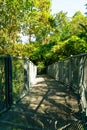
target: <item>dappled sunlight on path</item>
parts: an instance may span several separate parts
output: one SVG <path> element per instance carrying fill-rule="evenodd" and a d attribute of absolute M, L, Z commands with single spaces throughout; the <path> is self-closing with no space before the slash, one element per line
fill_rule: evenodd
<path fill-rule="evenodd" d="M 6 123 L 8 127 L 10 128 L 5 130 L 11 130 L 10 127 L 15 126 L 13 127 L 19 128 L 24 130 L 28 129 L 32 130 L 36 129 L 38 130 L 43 128 L 43 130 L 60 130 L 60 128 L 64 127 L 64 128 L 71 124 L 73 121 L 77 121 L 79 119 L 73 114 L 76 113 L 79 111 L 78 105 L 77 96 L 68 90 L 64 85 L 53 79 L 52 79 L 45 75 L 39 75 L 41 76 L 37 76 L 35 83 L 30 90 L 29 94 L 24 97 L 18 104 L 14 105 L 13 106 L 8 112 L 1 116 L 0 121 L 2 124 Z"/>

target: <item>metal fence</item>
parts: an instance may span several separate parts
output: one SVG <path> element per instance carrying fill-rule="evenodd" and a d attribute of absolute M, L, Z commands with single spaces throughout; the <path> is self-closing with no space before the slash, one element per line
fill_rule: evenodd
<path fill-rule="evenodd" d="M 73 89 L 75 93 L 79 94 L 81 107 L 83 113 L 84 111 L 87 117 L 87 53 L 85 54 L 84 54 L 73 56 L 70 57 L 65 60 L 61 61 L 59 61 L 53 64 L 48 66 L 47 73 L 50 76 L 63 83 L 67 85 L 72 89 Z"/>
<path fill-rule="evenodd" d="M 11 105 L 19 100 L 29 92 L 29 89 L 33 83 L 34 83 L 37 72 L 37 68 L 30 60 L 26 58 L 22 58 L 7 56 L 0 56 L 0 112 L 7 110 Z"/>
<path fill-rule="evenodd" d="M 5 98 L 6 100 L 6 95 L 5 82 L 5 68 L 4 70 L 5 67 L 4 58 L 0 58 L 0 111 L 5 109 L 6 107 L 6 101 Z"/>

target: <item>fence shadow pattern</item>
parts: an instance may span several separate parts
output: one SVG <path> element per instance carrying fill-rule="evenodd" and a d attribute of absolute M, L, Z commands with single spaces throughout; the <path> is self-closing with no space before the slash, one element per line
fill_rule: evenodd
<path fill-rule="evenodd" d="M 29 91 L 29 89 L 32 85 L 35 79 L 37 72 L 37 68 L 30 60 L 26 58 L 22 58 L 7 56 L 0 56 L 0 112 L 2 112 L 10 108 L 12 104 L 16 103 L 18 101 L 26 95 Z"/>
<path fill-rule="evenodd" d="M 78 106 L 77 99 L 76 95 L 73 94 L 73 91 L 70 95 L 69 93 L 64 85 L 59 82 L 55 81 L 56 80 L 49 78 L 51 77 L 45 76 L 42 77 L 37 75 L 36 84 L 34 84 L 29 94 L 29 95 L 26 96 L 19 102 L 14 106 L 7 112 L 1 116 L 0 121 L 0 128 L 6 130 L 76 130 L 83 130 L 83 124 L 79 121 L 78 120 L 75 113 L 78 111 Z"/>
<path fill-rule="evenodd" d="M 68 86 L 71 91 L 74 90 L 75 93 L 78 94 L 79 98 L 78 100 L 81 107 L 81 111 L 85 113 L 86 117 L 87 115 L 87 53 L 85 54 L 83 54 L 69 57 L 68 59 L 61 61 L 59 61 L 51 65 L 49 65 L 47 71 L 48 75 L 63 83 Z"/>

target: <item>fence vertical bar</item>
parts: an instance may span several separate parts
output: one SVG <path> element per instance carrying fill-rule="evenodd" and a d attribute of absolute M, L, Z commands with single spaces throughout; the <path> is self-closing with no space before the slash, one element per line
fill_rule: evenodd
<path fill-rule="evenodd" d="M 24 84 L 25 88 L 27 91 L 28 93 L 29 91 L 29 79 L 30 81 L 29 76 L 29 61 L 26 57 L 24 60 Z"/>
<path fill-rule="evenodd" d="M 5 82 L 6 96 L 6 104 L 7 110 L 10 106 L 11 108 L 12 102 L 12 61 L 11 56 L 6 56 L 5 59 Z"/>

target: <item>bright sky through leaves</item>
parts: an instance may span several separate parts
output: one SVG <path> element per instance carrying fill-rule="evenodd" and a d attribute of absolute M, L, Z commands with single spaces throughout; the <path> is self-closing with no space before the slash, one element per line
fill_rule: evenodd
<path fill-rule="evenodd" d="M 67 16 L 68 14 L 68 17 L 72 17 L 76 11 L 80 11 L 84 14 L 86 12 L 85 5 L 87 2 L 87 0 L 52 0 L 52 14 L 54 14 L 60 12 L 61 10 L 65 12 L 68 12 Z"/>

